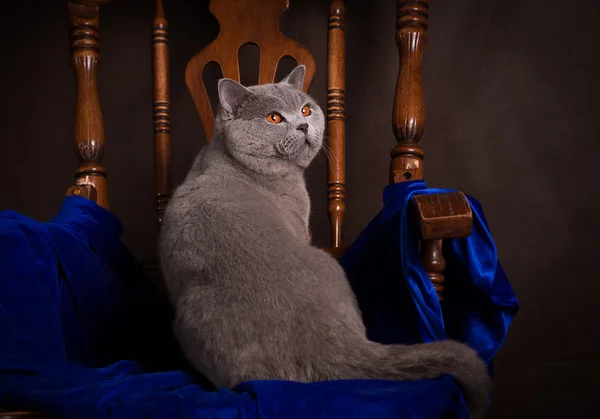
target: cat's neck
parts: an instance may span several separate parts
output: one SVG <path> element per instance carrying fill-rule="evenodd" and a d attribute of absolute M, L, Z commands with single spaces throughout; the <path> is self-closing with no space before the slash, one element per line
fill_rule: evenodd
<path fill-rule="evenodd" d="M 194 177 L 201 175 L 212 175 L 233 178 L 238 182 L 242 182 L 268 199 L 282 211 L 292 218 L 301 221 L 302 229 L 307 230 L 310 211 L 310 200 L 306 186 L 303 169 L 296 167 L 286 173 L 272 174 L 257 172 L 245 166 L 234 158 L 228 151 L 223 141 L 214 137 L 210 144 L 204 148 L 199 155 L 189 176 Z"/>
<path fill-rule="evenodd" d="M 302 185 L 305 189 L 304 170 L 292 164 L 283 171 L 276 173 L 267 173 L 263 171 L 259 171 L 254 168 L 246 166 L 236 159 L 227 149 L 225 145 L 225 141 L 221 138 L 215 137 L 206 148 L 202 157 L 202 172 L 214 174 L 234 174 L 241 179 L 266 185 L 289 184 Z"/>
<path fill-rule="evenodd" d="M 272 194 L 277 197 L 285 196 L 296 201 L 300 207 L 305 207 L 309 210 L 310 204 L 304 176 L 304 170 L 299 167 L 292 167 L 284 173 L 270 174 L 259 172 L 245 166 L 237 160 L 228 152 L 223 139 L 215 136 L 209 145 L 204 148 L 195 162 L 192 177 L 201 174 L 208 174 L 220 176 L 234 177 L 238 180 L 258 189 L 263 192 Z"/>

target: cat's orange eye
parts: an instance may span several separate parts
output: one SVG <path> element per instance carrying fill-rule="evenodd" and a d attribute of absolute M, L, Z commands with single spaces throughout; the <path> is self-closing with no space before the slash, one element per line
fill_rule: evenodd
<path fill-rule="evenodd" d="M 311 109 L 306 105 L 304 105 L 301 110 L 302 115 L 306 117 L 307 116 L 311 115 Z"/>
<path fill-rule="evenodd" d="M 271 113 L 273 114 L 269 114 L 266 119 L 270 122 L 276 124 L 280 123 L 282 119 L 280 115 L 276 113 Z"/>

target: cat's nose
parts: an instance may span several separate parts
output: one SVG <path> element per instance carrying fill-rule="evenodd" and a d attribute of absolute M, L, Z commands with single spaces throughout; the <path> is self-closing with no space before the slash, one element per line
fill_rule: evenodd
<path fill-rule="evenodd" d="M 308 129 L 308 123 L 302 123 L 297 126 L 297 130 L 299 130 L 303 132 L 306 136 Z"/>

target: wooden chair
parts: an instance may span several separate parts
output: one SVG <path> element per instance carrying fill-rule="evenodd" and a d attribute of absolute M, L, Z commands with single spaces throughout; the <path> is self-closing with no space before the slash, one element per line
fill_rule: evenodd
<path fill-rule="evenodd" d="M 284 36 L 278 29 L 279 16 L 288 9 L 289 0 L 237 0 L 233 12 L 230 0 L 211 0 L 210 10 L 219 21 L 221 32 L 215 40 L 191 59 L 186 70 L 186 82 L 200 116 L 208 140 L 213 132 L 213 113 L 202 76 L 204 67 L 211 62 L 218 62 L 225 77 L 240 81 L 238 49 L 249 42 L 260 47 L 259 84 L 274 82 L 277 66 L 282 57 L 290 56 L 307 68 L 303 89 L 307 91 L 315 73 L 315 60 L 305 47 Z M 74 146 L 80 165 L 75 172 L 75 184 L 67 189 L 66 195 L 79 195 L 95 201 L 104 208 L 108 208 L 106 169 L 101 165 L 105 140 L 101 108 L 98 98 L 97 76 L 99 60 L 99 7 L 110 0 L 68 0 L 70 32 L 71 62 L 77 86 L 74 128 Z M 427 41 L 428 0 L 397 0 L 396 36 L 400 57 L 400 62 L 392 116 L 393 130 L 397 143 L 391 152 L 390 183 L 423 179 L 423 152 L 418 143 L 424 131 L 424 101 L 421 74 L 422 55 Z M 327 72 L 328 76 L 327 115 L 327 132 L 330 155 L 328 162 L 328 210 L 331 227 L 331 246 L 328 250 L 338 257 L 343 255 L 342 228 L 345 209 L 345 109 L 344 42 L 345 25 L 343 0 L 332 0 L 329 7 Z M 445 262 L 441 250 L 442 240 L 469 236 L 472 226 L 471 210 L 464 195 L 460 192 L 417 196 L 414 200 L 414 222 L 420 225 L 422 262 L 442 300 Z M 156 220 L 159 226 L 172 189 L 171 160 L 168 27 L 162 0 L 156 0 L 156 14 L 152 29 L 154 97 L 154 174 L 156 209 Z M 0 419 L 28 417 L 49 417 L 39 412 L 0 412 Z M 148 269 L 157 269 L 157 265 L 149 264 Z"/>

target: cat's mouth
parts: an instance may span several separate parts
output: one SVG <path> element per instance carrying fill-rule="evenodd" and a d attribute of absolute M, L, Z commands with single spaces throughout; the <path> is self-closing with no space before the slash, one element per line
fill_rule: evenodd
<path fill-rule="evenodd" d="M 319 144 L 318 140 L 313 138 L 309 135 L 305 135 L 305 143 L 312 149 L 313 149 L 319 146 Z"/>
<path fill-rule="evenodd" d="M 299 138 L 292 138 L 288 137 L 284 139 L 275 145 L 275 149 L 278 154 L 282 157 L 289 160 L 293 160 L 298 157 L 299 157 L 305 152 L 307 147 L 312 150 L 318 146 L 318 141 L 306 134 L 303 139 Z"/>

